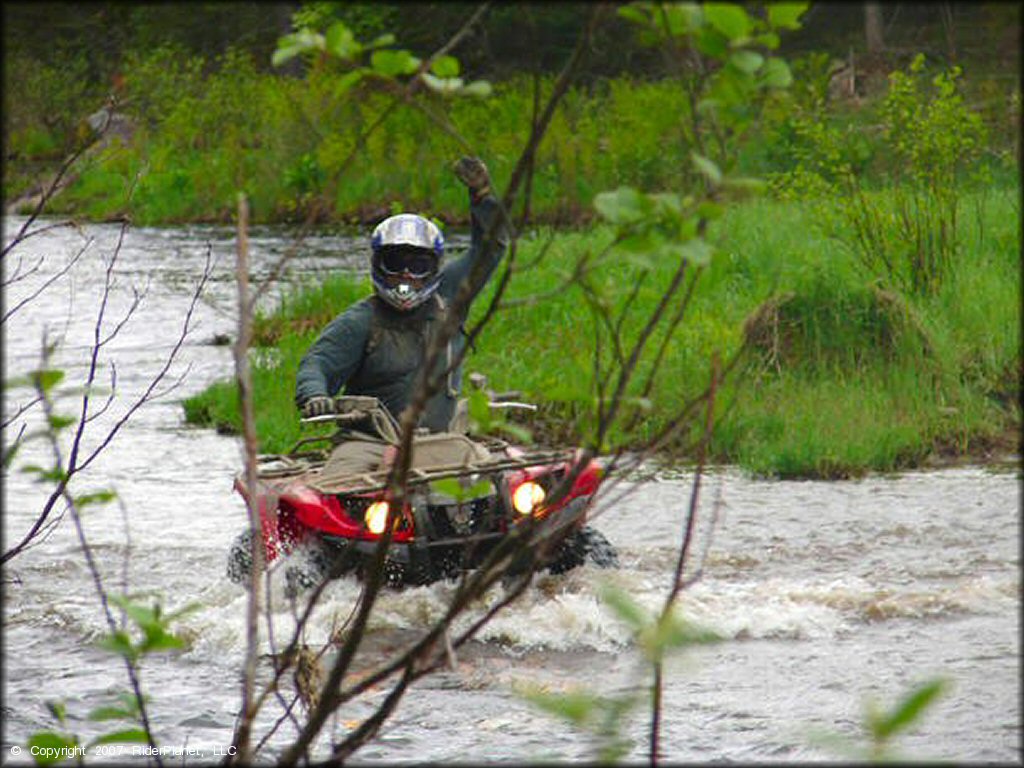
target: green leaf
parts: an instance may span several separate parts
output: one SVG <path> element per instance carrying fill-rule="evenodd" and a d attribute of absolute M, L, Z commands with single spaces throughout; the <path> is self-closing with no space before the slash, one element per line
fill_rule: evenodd
<path fill-rule="evenodd" d="M 714 248 L 701 238 L 694 238 L 680 245 L 676 250 L 677 255 L 685 259 L 696 266 L 705 266 L 709 264 L 714 253 Z"/>
<path fill-rule="evenodd" d="M 869 726 L 876 741 L 886 741 L 900 731 L 905 729 L 919 719 L 924 712 L 949 685 L 945 679 L 934 679 L 923 684 L 914 689 L 901 700 L 890 713 L 882 715 L 874 714 L 869 716 Z"/>
<path fill-rule="evenodd" d="M 470 486 L 464 486 L 460 479 L 454 478 L 443 478 L 430 483 L 431 489 L 439 494 L 451 497 L 461 502 L 466 499 L 476 498 L 490 493 L 493 489 L 492 483 L 488 480 L 481 480 Z"/>
<path fill-rule="evenodd" d="M 516 440 L 523 443 L 533 443 L 533 434 L 527 427 L 513 422 L 503 420 L 497 423 L 497 427 L 500 431 L 504 432 Z"/>
<path fill-rule="evenodd" d="M 482 80 L 477 80 L 463 86 L 459 92 L 462 95 L 480 97 L 488 97 L 492 94 L 493 90 L 492 84 L 488 81 Z"/>
<path fill-rule="evenodd" d="M 762 81 L 767 87 L 774 88 L 788 88 L 792 82 L 792 75 L 789 66 L 784 60 L 776 58 L 769 58 L 765 63 L 762 73 Z"/>
<path fill-rule="evenodd" d="M 765 60 L 763 56 L 757 52 L 746 50 L 739 50 L 732 53 L 729 60 L 731 64 L 740 70 L 749 74 L 753 74 L 761 67 Z"/>
<path fill-rule="evenodd" d="M 292 34 L 286 35 L 279 39 L 277 48 L 272 56 L 271 62 L 274 67 L 279 66 L 298 55 L 314 50 L 323 50 L 325 42 L 323 36 L 308 29 L 302 29 Z"/>
<path fill-rule="evenodd" d="M 670 611 L 668 615 L 657 626 L 656 635 L 659 645 L 663 648 L 668 649 L 700 644 L 708 644 L 720 642 L 724 639 L 721 635 L 711 629 L 699 626 L 676 615 L 674 611 Z"/>
<path fill-rule="evenodd" d="M 695 3 L 672 3 L 661 5 L 656 13 L 654 26 L 661 31 L 663 24 L 663 18 L 667 25 L 669 34 L 676 37 L 688 35 L 700 28 L 703 22 L 703 17 L 700 6 Z"/>
<path fill-rule="evenodd" d="M 87 716 L 88 719 L 94 721 L 102 721 L 120 719 L 134 719 L 136 713 L 119 706 L 113 705 L 106 705 L 93 709 Z"/>
<path fill-rule="evenodd" d="M 80 509 L 91 504 L 105 504 L 117 498 L 117 494 L 111 491 L 100 491 L 93 493 L 85 494 L 75 497 L 73 501 L 76 507 Z"/>
<path fill-rule="evenodd" d="M 547 713 L 560 717 L 577 726 L 581 726 L 591 719 L 591 715 L 599 706 L 599 698 L 593 694 L 583 691 L 576 691 L 560 694 L 553 694 L 536 690 L 525 692 L 524 696 L 528 701 Z"/>
<path fill-rule="evenodd" d="M 45 393 L 49 391 L 63 380 L 65 376 L 65 372 L 61 370 L 45 369 L 43 370 L 34 371 L 30 374 L 34 385 L 40 389 Z"/>
<path fill-rule="evenodd" d="M 752 28 L 752 21 L 743 8 L 737 5 L 722 3 L 704 3 L 703 8 L 704 18 L 711 26 L 720 32 L 730 41 L 738 41 L 748 36 Z"/>
<path fill-rule="evenodd" d="M 334 95 L 339 98 L 343 96 L 360 81 L 370 74 L 370 70 L 361 67 L 348 72 L 338 79 L 334 86 Z"/>
<path fill-rule="evenodd" d="M 462 486 L 457 478 L 444 478 L 433 481 L 430 484 L 431 489 L 437 493 L 455 498 L 459 498 L 463 491 Z"/>
<path fill-rule="evenodd" d="M 129 635 L 124 630 L 115 630 L 115 631 L 99 640 L 97 644 L 101 649 L 107 650 L 128 659 L 133 660 L 138 657 L 138 651 L 134 645 Z"/>
<path fill-rule="evenodd" d="M 393 45 L 396 41 L 395 35 L 391 33 L 386 33 L 379 36 L 366 47 L 369 48 L 379 48 Z"/>
<path fill-rule="evenodd" d="M 443 94 L 451 94 L 456 92 L 463 87 L 463 82 L 461 78 L 439 78 L 429 73 L 425 72 L 419 75 L 427 87 L 436 92 Z"/>
<path fill-rule="evenodd" d="M 658 211 L 671 217 L 675 217 L 682 214 L 684 206 L 683 201 L 678 194 L 662 192 L 663 193 L 653 193 L 647 196 L 654 204 Z"/>
<path fill-rule="evenodd" d="M 145 730 L 138 728 L 131 728 L 102 735 L 89 742 L 89 747 L 105 744 L 130 742 L 135 743 L 149 743 L 149 738 Z"/>
<path fill-rule="evenodd" d="M 419 68 L 421 61 L 406 50 L 395 51 L 391 50 L 378 50 L 371 53 L 371 65 L 376 72 L 388 76 L 411 75 Z"/>
<path fill-rule="evenodd" d="M 616 247 L 629 254 L 635 254 L 648 255 L 660 247 L 664 242 L 664 237 L 655 231 L 648 230 L 631 233 L 616 243 Z M 645 264 L 649 267 L 653 266 L 653 262 L 648 259 Z"/>
<path fill-rule="evenodd" d="M 648 611 L 624 591 L 612 586 L 608 586 L 601 590 L 602 601 L 613 611 L 618 618 L 631 627 L 634 631 L 639 632 L 651 625 L 653 620 Z"/>
<path fill-rule="evenodd" d="M 77 740 L 68 735 L 50 731 L 43 731 L 31 735 L 26 743 L 36 764 L 45 765 L 64 761 L 71 757 L 71 750 L 77 746 Z"/>
<path fill-rule="evenodd" d="M 718 186 L 722 180 L 722 173 L 717 164 L 713 161 L 695 152 L 691 152 L 691 158 L 696 168 L 709 182 L 714 187 Z"/>
<path fill-rule="evenodd" d="M 774 32 L 765 32 L 752 38 L 754 43 L 761 45 L 770 50 L 774 50 L 778 48 L 781 42 L 779 35 Z"/>
<path fill-rule="evenodd" d="M 139 649 L 142 654 L 163 651 L 179 650 L 186 647 L 185 641 L 161 628 L 154 628 L 145 631 L 145 638 Z"/>
<path fill-rule="evenodd" d="M 698 50 L 705 55 L 718 60 L 724 60 L 727 56 L 729 52 L 728 40 L 721 32 L 711 27 L 703 27 L 695 39 L 695 43 Z"/>
<path fill-rule="evenodd" d="M 56 720 L 63 725 L 66 720 L 66 702 L 55 700 L 51 700 L 46 702 L 47 709 Z"/>
<path fill-rule="evenodd" d="M 448 55 L 443 55 L 433 60 L 430 69 L 438 78 L 454 78 L 458 76 L 461 70 L 459 62 L 455 57 Z"/>
<path fill-rule="evenodd" d="M 622 18 L 632 22 L 641 26 L 651 26 L 651 17 L 647 8 L 641 7 L 634 3 L 634 4 L 619 6 L 616 13 Z"/>
<path fill-rule="evenodd" d="M 145 630 L 162 626 L 159 614 L 159 607 L 155 605 L 151 607 L 134 602 L 125 595 L 111 595 L 108 599 L 112 603 L 123 610 L 139 627 Z"/>
<path fill-rule="evenodd" d="M 324 40 L 324 48 L 326 52 L 343 60 L 352 60 L 363 52 L 363 47 L 355 38 L 351 30 L 342 22 L 338 20 L 328 28 Z"/>
<path fill-rule="evenodd" d="M 59 483 L 66 481 L 68 477 L 67 473 L 63 470 L 57 467 L 47 469 L 35 464 L 22 466 L 21 472 L 29 474 L 37 474 L 36 482 Z"/>
<path fill-rule="evenodd" d="M 599 214 L 611 223 L 620 224 L 626 224 L 635 223 L 649 217 L 653 206 L 649 198 L 631 187 L 620 187 L 615 190 L 601 193 L 595 196 L 593 205 Z"/>
<path fill-rule="evenodd" d="M 809 2 L 769 2 L 767 6 L 769 24 L 773 27 L 778 27 L 795 30 L 801 27 L 799 20 L 809 6 Z"/>
<path fill-rule="evenodd" d="M 22 442 L 18 441 L 13 445 L 9 447 L 5 447 L 2 452 L 2 459 L 0 463 L 5 471 L 8 469 L 22 446 Z"/>

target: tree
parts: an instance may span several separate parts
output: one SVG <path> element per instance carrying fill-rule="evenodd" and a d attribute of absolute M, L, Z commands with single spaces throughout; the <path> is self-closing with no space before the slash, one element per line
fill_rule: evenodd
<path fill-rule="evenodd" d="M 866 49 L 869 56 L 877 55 L 883 52 L 885 48 L 882 6 L 877 2 L 865 2 L 864 7 L 864 16 Z"/>

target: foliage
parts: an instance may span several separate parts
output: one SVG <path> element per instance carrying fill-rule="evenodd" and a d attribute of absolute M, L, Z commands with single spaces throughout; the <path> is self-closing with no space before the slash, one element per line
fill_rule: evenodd
<path fill-rule="evenodd" d="M 151 736 L 144 720 L 139 697 L 130 690 L 117 694 L 109 703 L 94 707 L 85 717 L 94 722 L 121 721 L 125 723 L 84 743 L 78 735 L 68 731 L 66 705 L 61 701 L 48 701 L 48 710 L 63 730 L 37 731 L 26 742 L 37 765 L 56 763 L 77 756 L 80 764 L 87 750 L 100 745 L 120 743 L 151 744 Z M 171 614 L 163 614 L 159 603 L 148 606 L 124 596 L 111 595 L 108 599 L 131 619 L 143 636 L 135 640 L 130 633 L 123 629 L 112 630 L 98 643 L 99 647 L 118 655 L 135 667 L 147 654 L 184 648 L 184 641 L 170 631 L 170 623 L 199 606 L 194 604 Z"/>
<path fill-rule="evenodd" d="M 50 210 L 101 219 L 128 215 L 141 224 L 231 219 L 237 186 L 246 189 L 256 222 L 295 221 L 316 210 L 321 220 L 344 222 L 374 220 L 393 205 L 409 210 L 424 210 L 449 222 L 464 220 L 463 197 L 446 182 L 447 161 L 462 150 L 450 134 L 429 129 L 430 118 L 420 109 L 381 92 L 366 79 L 384 80 L 367 72 L 399 72 L 419 57 L 391 46 L 363 51 L 355 62 L 318 62 L 311 46 L 303 56 L 311 62 L 304 79 L 265 71 L 264 63 L 238 50 L 209 58 L 169 45 L 127 52 L 123 65 L 122 107 L 139 125 L 132 145 L 104 155 L 80 170 L 77 181 L 51 203 Z M 538 150 L 531 186 L 531 218 L 555 223 L 587 221 L 595 194 L 624 185 L 643 190 L 687 188 L 698 177 L 685 127 L 692 122 L 689 92 L 671 80 L 646 80 L 625 76 L 570 89 Z M 729 165 L 740 176 L 769 171 L 791 171 L 798 180 L 812 173 L 836 187 L 842 178 L 839 170 L 848 166 L 865 188 L 874 188 L 905 162 L 890 150 L 872 108 L 856 110 L 819 99 L 830 65 L 828 58 L 807 56 L 795 62 L 795 88 L 762 90 L 760 113 L 739 111 L 748 140 L 727 150 Z M 533 110 L 535 81 L 521 75 L 494 84 L 490 98 L 451 99 L 430 91 L 423 105 L 444 107 L 451 125 L 488 160 L 497 184 L 509 178 L 516 140 Z M 5 134 L 9 156 L 60 158 L 65 140 L 41 122 L 38 110 L 22 111 L 42 96 L 22 93 L 16 80 L 6 92 L 18 130 Z M 1005 176 L 1017 174 L 1009 159 L 1014 138 L 1001 129 L 999 145 L 985 146 L 984 165 Z M 99 105 L 99 92 L 79 108 L 66 106 L 56 83 L 39 85 L 60 114 L 79 120 Z M 22 191 L 28 167 L 14 162 L 4 177 L 8 196 Z M 390 117 L 369 137 L 360 135 L 384 110 Z M 723 161 L 716 138 L 701 153 L 718 163 Z M 541 94 L 550 90 L 553 78 L 541 75 L 535 84 Z M 1006 123 L 1005 111 L 988 110 L 988 122 Z M 705 96 L 712 101 L 712 88 L 731 93 L 734 89 L 708 81 Z M 752 52 L 774 61 L 778 52 L 763 48 Z M 918 84 L 922 104 L 929 90 Z M 53 71 L 64 78 L 76 70 Z M 748 67 L 757 59 L 739 58 Z"/>
<path fill-rule="evenodd" d="M 129 51 L 126 55 L 124 67 L 125 73 L 124 98 L 132 115 L 146 127 L 153 128 L 159 125 L 183 105 L 186 109 L 195 106 L 204 91 L 204 70 L 206 63 L 202 57 L 190 55 L 182 47 L 169 44 L 163 44 L 152 48 L 138 51 Z"/>
<path fill-rule="evenodd" d="M 273 65 L 279 66 L 297 56 L 314 55 L 317 65 L 324 61 L 342 64 L 345 74 L 336 82 L 336 93 L 343 93 L 367 78 L 381 79 L 386 83 L 402 76 L 416 76 L 428 88 L 440 94 L 486 96 L 491 92 L 490 83 L 480 80 L 466 84 L 460 76 L 461 66 L 455 56 L 443 55 L 431 59 L 426 65 L 408 50 L 392 48 L 396 38 L 390 33 L 382 34 L 368 44 L 360 43 L 347 25 L 341 20 L 332 22 L 323 34 L 305 27 L 282 38 L 272 58 Z M 359 64 L 360 60 L 368 58 L 369 66 Z"/>
<path fill-rule="evenodd" d="M 88 62 L 81 56 L 70 55 L 58 64 L 45 64 L 32 58 L 14 57 L 4 63 L 3 74 L 4 155 L 9 160 L 20 158 L 26 160 L 61 159 L 73 150 L 89 132 L 83 120 L 101 104 L 102 88 L 87 76 Z"/>
<path fill-rule="evenodd" d="M 885 282 L 890 288 L 917 294 L 935 294 L 949 274 L 961 248 L 963 210 L 961 188 L 971 181 L 980 187 L 988 183 L 987 169 L 977 162 L 988 139 L 980 116 L 966 106 L 958 87 L 959 68 L 935 74 L 925 86 L 924 56 L 917 56 L 905 72 L 891 73 L 889 91 L 880 107 L 883 143 L 879 151 L 887 154 L 893 193 L 882 206 L 878 197 L 868 193 L 858 148 L 863 146 L 863 138 L 859 144 L 851 127 L 842 130 L 821 120 L 815 111 L 794 121 L 794 130 L 804 144 L 797 170 L 782 177 L 781 185 L 787 192 L 818 197 L 821 224 L 834 236 L 847 243 L 858 256 L 868 276 Z"/>
<path fill-rule="evenodd" d="M 891 708 L 885 710 L 874 700 L 866 701 L 862 727 L 864 743 L 858 743 L 834 733 L 813 733 L 811 739 L 824 747 L 854 761 L 878 763 L 903 760 L 894 750 L 892 744 L 898 735 L 909 730 L 921 720 L 951 686 L 950 681 L 944 678 L 935 678 L 915 685 L 898 699 Z"/>
<path fill-rule="evenodd" d="M 791 476 L 839 476 L 918 465 L 937 449 L 985 447 L 1013 422 L 1013 376 L 1020 346 L 1019 212 L 1009 192 L 967 197 L 980 216 L 964 222 L 962 260 L 938 294 L 907 302 L 864 285 L 857 260 L 814 228 L 816 208 L 809 202 L 751 201 L 733 205 L 711 226 L 718 253 L 696 288 L 689 321 L 666 350 L 664 377 L 640 404 L 640 388 L 626 390 L 644 419 L 630 430 L 620 429 L 611 434 L 610 447 L 635 444 L 664 425 L 671 411 L 702 388 L 710 351 L 717 347 L 730 355 L 744 343 L 743 323 L 781 294 L 794 297 L 779 310 L 778 337 L 790 344 L 773 352 L 770 334 L 753 345 L 746 375 L 738 380 L 737 388 L 753 388 L 754 396 L 739 398 L 727 383 L 711 449 L 716 460 L 735 462 L 757 473 Z M 562 283 L 571 270 L 571 255 L 587 248 L 597 254 L 615 237 L 608 225 L 556 234 L 540 231 L 519 240 L 522 263 L 542 262 L 515 275 L 509 285 L 509 306 L 497 315 L 464 368 L 486 372 L 495 391 L 517 389 L 542 408 L 533 430 L 538 441 L 577 440 L 593 425 L 587 414 L 593 391 L 594 321 L 579 308 L 587 301 L 579 286 L 537 302 L 523 301 Z M 255 363 L 257 417 L 264 446 L 269 451 L 287 450 L 301 435 L 292 403 L 295 366 L 314 336 L 340 309 L 370 292 L 365 280 L 338 275 L 284 292 L 279 313 L 270 313 L 259 324 L 278 352 Z M 670 265 L 659 261 L 645 280 L 640 277 L 651 268 L 642 261 L 616 257 L 592 272 L 590 281 L 622 308 L 628 299 L 616 286 L 642 284 L 634 302 L 638 311 L 652 306 L 660 299 L 656 287 Z M 185 401 L 190 422 L 239 426 L 231 388 L 218 386 Z M 873 192 L 879 206 L 887 206 L 886 192 Z"/>

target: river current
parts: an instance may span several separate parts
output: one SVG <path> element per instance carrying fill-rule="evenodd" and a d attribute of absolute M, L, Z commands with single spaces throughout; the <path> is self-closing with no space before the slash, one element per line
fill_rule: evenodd
<path fill-rule="evenodd" d="M 941 676 L 949 685 L 936 704 L 895 744 L 898 754 L 916 760 L 1020 762 L 1020 472 L 1014 466 L 960 467 L 835 482 L 755 480 L 732 468 L 714 468 L 703 478 L 696 552 L 703 572 L 678 600 L 682 617 L 719 634 L 721 642 L 690 647 L 669 658 L 665 676 L 662 753 L 669 762 L 793 762 L 848 758 L 820 734 L 836 734 L 865 745 L 864 713 L 869 701 L 889 707 L 916 685 Z M 116 400 L 88 429 L 85 448 L 94 448 L 153 377 L 178 337 L 184 312 L 209 251 L 215 267 L 169 381 L 181 384 L 138 411 L 84 475 L 75 492 L 115 489 L 118 502 L 89 508 L 83 524 L 110 590 L 157 595 L 167 610 L 198 604 L 177 625 L 188 647 L 145 659 L 142 675 L 157 739 L 175 758 L 167 764 L 214 763 L 229 744 L 239 703 L 246 593 L 224 577 L 225 552 L 244 524 L 244 506 L 231 488 L 241 464 L 240 440 L 185 425 L 181 399 L 232 373 L 231 348 L 210 343 L 217 335 L 235 336 L 234 239 L 226 228 L 130 229 L 118 259 L 107 315 L 112 329 L 138 289 L 146 290 L 138 310 L 103 354 L 101 382 L 109 384 L 109 361 L 116 363 Z M 415 684 L 379 737 L 356 755 L 363 762 L 523 762 L 592 760 L 596 742 L 536 709 L 520 693 L 527 684 L 558 692 L 583 687 L 608 696 L 642 688 L 650 682 L 626 629 L 599 600 L 609 582 L 655 611 L 669 590 L 692 481 L 689 471 L 650 468 L 650 476 L 623 479 L 624 498 L 599 510 L 594 523 L 620 550 L 621 568 L 610 572 L 587 566 L 561 576 L 540 576 L 524 596 L 487 626 L 476 642 L 458 652 L 456 665 Z M 0 763 L 27 764 L 29 735 L 56 727 L 46 702 L 65 702 L 68 729 L 85 741 L 115 727 L 85 717 L 128 687 L 119 659 L 95 646 L 107 629 L 69 518 L 43 540 L 6 565 L 3 572 L 3 734 Z M 85 247 L 69 273 L 3 322 L 4 380 L 37 368 L 43 332 L 62 338 L 54 359 L 71 384 L 83 379 L 107 262 L 117 240 L 117 225 L 93 225 L 81 231 L 60 228 L 30 239 L 4 259 L 5 282 L 19 272 L 26 276 L 4 287 L 4 313 L 12 310 Z M 386 595 L 372 621 L 367 663 L 407 640 L 443 611 L 453 587 L 444 583 Z M 42 442 L 32 441 L 19 454 L 3 485 L 4 549 L 23 537 L 45 501 L 46 490 L 18 467 L 49 461 Z M 308 239 L 284 281 L 362 265 L 362 241 L 322 235 Z M 308 642 L 324 641 L 352 610 L 359 587 L 344 578 L 332 584 L 308 631 Z M 251 240 L 254 280 L 265 275 L 290 242 L 280 231 L 256 229 Z M 642 705 L 621 721 L 621 732 L 634 742 L 628 760 L 646 759 L 649 714 Z M 357 725 L 388 692 L 383 688 L 340 712 L 331 727 L 339 734 Z M 5 422 L 29 399 L 28 390 L 4 388 Z M 294 624 L 281 595 L 272 608 L 279 638 Z M 264 753 L 268 762 L 295 732 L 286 724 Z M 98 762 L 140 762 L 128 744 Z M 6 219 L 5 240 L 23 220 Z M 258 733 L 278 717 L 272 706 Z M 21 419 L 4 431 L 7 446 Z"/>

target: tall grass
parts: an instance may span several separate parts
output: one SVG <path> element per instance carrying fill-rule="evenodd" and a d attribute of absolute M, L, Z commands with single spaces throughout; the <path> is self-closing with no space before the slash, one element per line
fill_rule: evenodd
<path fill-rule="evenodd" d="M 450 222 L 465 221 L 462 190 L 450 183 L 449 162 L 468 150 L 485 158 L 499 187 L 505 184 L 533 122 L 533 79 L 522 76 L 497 83 L 491 98 L 446 100 L 435 95 L 431 108 L 445 112 L 465 145 L 438 129 L 422 112 L 364 86 L 340 92 L 339 73 L 317 69 L 301 79 L 261 70 L 247 53 L 232 50 L 210 62 L 169 45 L 127 54 L 121 70 L 124 77 L 123 108 L 139 126 L 130 146 L 116 146 L 81 171 L 76 182 L 52 202 L 52 212 L 101 219 L 128 214 L 139 224 L 151 225 L 203 220 L 229 221 L 239 189 L 247 192 L 255 222 L 303 220 L 314 204 L 331 221 L 378 218 L 393 208 L 419 210 Z M 564 225 L 587 217 L 594 194 L 626 183 L 644 189 L 677 188 L 691 162 L 679 128 L 689 120 L 684 90 L 671 81 L 644 81 L 622 76 L 568 91 L 538 150 L 530 207 L 534 220 Z M 26 173 L 38 173 L 37 160 L 59 161 L 79 139 L 82 119 L 102 101 L 96 90 L 84 90 L 76 67 L 43 69 L 16 58 L 5 75 L 5 114 L 10 112 L 11 131 L 5 133 L 5 193 L 9 199 L 26 185 Z M 799 116 L 823 98 L 827 59 L 819 57 L 818 73 L 803 60 L 793 63 L 804 84 L 819 83 L 816 87 L 794 88 L 790 98 L 773 97 L 743 152 L 743 172 L 789 171 L 806 160 L 808 136 L 801 133 Z M 882 146 L 875 105 L 853 110 L 834 104 L 807 124 L 839 124 L 847 129 L 836 151 L 859 175 L 862 171 L 877 181 L 894 169 L 894 154 Z M 983 161 L 997 179 L 1017 176 L 1002 112 L 987 117 L 997 142 L 987 149 Z M 385 112 L 390 116 L 362 145 L 358 141 L 367 127 Z M 542 96 L 551 91 L 551 77 L 540 80 Z M 49 115 L 63 115 L 56 128 L 48 128 Z"/>
<path fill-rule="evenodd" d="M 1020 363 L 1019 209 L 1010 192 L 969 198 L 982 212 L 947 283 L 938 295 L 906 299 L 879 291 L 860 270 L 856 258 L 816 230 L 809 205 L 763 199 L 732 208 L 714 230 L 722 249 L 698 283 L 690 314 L 670 344 L 664 368 L 651 395 L 652 409 L 632 432 L 613 432 L 610 445 L 630 445 L 662 427 L 675 409 L 706 386 L 712 350 L 735 354 L 744 341 L 744 323 L 767 303 L 777 302 L 776 323 L 783 345 L 776 350 L 755 339 L 739 373 L 722 389 L 713 452 L 718 460 L 736 463 L 755 472 L 788 476 L 841 476 L 917 465 L 936 451 L 967 451 L 989 444 L 1020 421 L 1013 389 Z M 593 424 L 594 323 L 578 287 L 569 287 L 534 305 L 515 305 L 497 314 L 464 367 L 486 373 L 495 390 L 518 389 L 543 406 L 549 437 L 570 438 L 586 435 Z M 340 275 L 314 290 L 298 291 L 283 298 L 281 316 L 260 320 L 269 337 L 280 339 L 271 356 L 256 359 L 256 399 L 264 450 L 283 450 L 300 435 L 292 397 L 295 365 L 321 326 L 341 307 L 370 291 L 367 283 Z M 519 242 L 519 263 L 528 264 L 544 249 L 544 258 L 536 267 L 513 275 L 508 298 L 550 293 L 584 250 L 600 251 L 612 235 L 602 226 L 566 232 L 534 231 Z M 204 413 L 225 424 L 238 420 L 228 391 L 215 388 L 188 403 L 191 418 Z M 599 276 L 620 286 L 638 278 L 640 265 L 617 258 Z M 650 307 L 659 297 L 652 291 L 640 291 L 636 308 Z M 492 285 L 473 309 L 477 318 L 489 301 Z"/>

